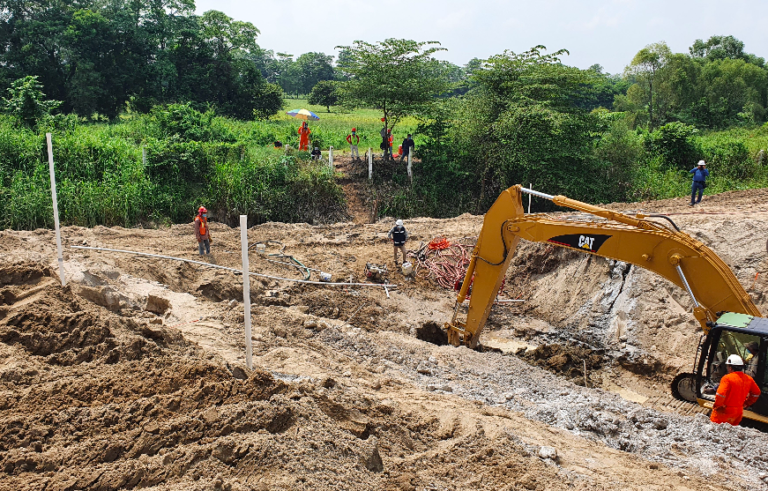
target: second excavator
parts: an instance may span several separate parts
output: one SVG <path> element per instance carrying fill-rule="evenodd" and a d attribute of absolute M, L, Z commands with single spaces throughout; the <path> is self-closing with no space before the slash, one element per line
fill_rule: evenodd
<path fill-rule="evenodd" d="M 737 354 L 747 361 L 748 367 L 764 394 L 743 417 L 768 424 L 768 375 L 766 371 L 766 351 L 768 347 L 768 323 L 730 269 L 709 247 L 684 232 L 667 216 L 638 214 L 633 216 L 588 204 L 562 196 L 554 196 L 524 188 L 518 185 L 505 190 L 487 212 L 461 288 L 458 294 L 452 320 L 445 325 L 449 342 L 454 345 L 476 346 L 516 248 L 521 239 L 553 245 L 632 264 L 658 274 L 686 291 L 692 299 L 693 315 L 701 326 L 703 333 L 695 358 L 693 372 L 678 375 L 672 383 L 673 396 L 711 409 L 714 398 L 712 389 L 726 372 L 725 362 L 730 354 Z M 523 192 L 552 201 L 556 205 L 589 214 L 588 219 L 560 219 L 544 214 L 525 214 L 522 202 Z M 471 285 L 472 291 L 465 321 L 459 320 L 459 307 L 467 297 Z"/>

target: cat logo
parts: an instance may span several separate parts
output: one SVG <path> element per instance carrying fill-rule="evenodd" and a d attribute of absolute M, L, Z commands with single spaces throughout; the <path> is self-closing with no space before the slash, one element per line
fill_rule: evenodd
<path fill-rule="evenodd" d="M 594 243 L 594 237 L 585 236 L 581 235 L 578 240 L 578 244 L 579 248 L 587 249 L 588 250 L 592 251 L 592 247 Z"/>
<path fill-rule="evenodd" d="M 582 250 L 586 252 L 596 253 L 601 247 L 611 236 L 609 235 L 587 235 L 574 234 L 570 235 L 564 235 L 553 237 L 547 240 L 547 242 L 571 248 L 574 248 Z"/>

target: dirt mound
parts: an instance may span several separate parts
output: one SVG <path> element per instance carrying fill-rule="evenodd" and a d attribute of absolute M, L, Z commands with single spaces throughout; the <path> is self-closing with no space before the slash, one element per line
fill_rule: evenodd
<path fill-rule="evenodd" d="M 520 352 L 521 357 L 537 366 L 544 368 L 551 372 L 564 375 L 569 380 L 578 385 L 582 385 L 593 376 L 602 368 L 606 361 L 605 353 L 575 345 L 543 344 L 532 350 L 527 351 L 523 348 Z"/>
<path fill-rule="evenodd" d="M 28 285 L 37 283 L 44 277 L 52 276 L 52 272 L 50 267 L 38 263 L 28 262 L 24 262 L 19 264 L 5 265 L 0 265 L 0 286 L 7 285 Z"/>

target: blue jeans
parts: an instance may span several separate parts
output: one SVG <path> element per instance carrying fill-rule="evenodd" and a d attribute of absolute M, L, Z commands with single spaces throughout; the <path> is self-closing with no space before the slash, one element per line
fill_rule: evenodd
<path fill-rule="evenodd" d="M 692 205 L 701 201 L 702 196 L 704 188 L 704 181 L 693 181 L 692 185 L 691 202 Z M 696 193 L 698 189 L 698 199 L 695 199 Z"/>
<path fill-rule="evenodd" d="M 198 242 L 199 248 L 199 254 L 201 255 L 206 254 L 210 254 L 210 244 L 209 240 L 205 239 L 203 240 Z"/>

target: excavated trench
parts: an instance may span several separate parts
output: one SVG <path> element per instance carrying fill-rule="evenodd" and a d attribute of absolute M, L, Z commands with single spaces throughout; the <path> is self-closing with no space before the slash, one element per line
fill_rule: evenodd
<path fill-rule="evenodd" d="M 452 313 L 453 297 L 420 277 L 410 282 L 396 273 L 397 290 L 321 289 L 256 279 L 251 285 L 254 371 L 244 368 L 242 279 L 203 268 L 78 251 L 65 256 L 71 286 L 62 289 L 49 265 L 55 256 L 52 233 L 42 232 L 1 233 L 0 309 L 0 489 L 232 489 L 328 489 L 343 483 L 348 489 L 733 489 L 765 489 L 760 472 L 768 472 L 768 440 L 752 429 L 716 426 L 658 399 L 677 370 L 688 368 L 697 336 L 690 321 L 686 296 L 637 268 L 553 248 L 521 244 L 507 279 L 508 295 L 526 300 L 522 305 L 495 307 L 484 333 L 488 341 L 480 353 L 448 346 L 441 325 Z M 378 225 L 311 226 L 267 224 L 252 230 L 252 240 L 282 240 L 303 263 L 345 279 L 361 280 L 360 264 L 391 260 L 391 249 Z M 119 248 L 152 247 L 152 251 L 196 258 L 183 226 L 166 231 L 72 228 L 64 230 L 65 242 Z M 414 220 L 409 226 L 417 241 L 428 240 L 434 234 L 462 237 L 482 222 L 477 216 L 449 220 Z M 216 263 L 235 268 L 239 261 L 238 231 L 216 225 Z M 755 278 L 756 252 L 746 248 L 731 262 L 744 265 L 739 277 Z M 297 274 L 264 262 L 254 253 L 251 267 L 275 275 Z M 739 238 L 740 230 L 719 222 L 718 234 Z M 643 403 L 630 402 L 632 391 L 647 399 Z M 520 352 L 515 342 L 530 346 Z"/>

